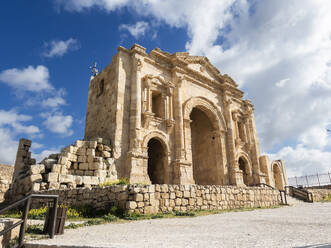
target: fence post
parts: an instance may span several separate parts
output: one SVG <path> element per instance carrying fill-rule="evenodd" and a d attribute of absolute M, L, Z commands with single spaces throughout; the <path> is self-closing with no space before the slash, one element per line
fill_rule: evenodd
<path fill-rule="evenodd" d="M 329 170 L 328 173 L 330 182 L 331 184 L 331 178 Z"/>
<path fill-rule="evenodd" d="M 296 187 L 298 187 L 297 176 L 295 176 L 296 182 Z"/>
<path fill-rule="evenodd" d="M 306 176 L 307 187 L 309 187 L 308 176 Z"/>
<path fill-rule="evenodd" d="M 318 173 L 317 171 L 317 177 L 319 186 L 321 186 Z"/>

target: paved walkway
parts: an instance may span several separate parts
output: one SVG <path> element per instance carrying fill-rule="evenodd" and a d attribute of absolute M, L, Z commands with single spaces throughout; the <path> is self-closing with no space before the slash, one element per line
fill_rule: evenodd
<path fill-rule="evenodd" d="M 331 247 L 331 203 L 306 203 L 297 205 L 290 207 L 285 207 L 274 209 L 265 209 L 243 212 L 236 212 L 190 218 L 159 219 L 151 220 L 137 221 L 121 224 L 110 224 L 87 227 L 73 230 L 66 230 L 65 235 L 57 236 L 52 240 L 45 240 L 35 241 L 39 244 L 43 244 L 73 247 L 117 247 L 122 248 L 133 247 L 137 248 L 144 247 L 165 247 L 170 248 L 197 247 L 201 248 L 214 247 L 307 247 Z"/>

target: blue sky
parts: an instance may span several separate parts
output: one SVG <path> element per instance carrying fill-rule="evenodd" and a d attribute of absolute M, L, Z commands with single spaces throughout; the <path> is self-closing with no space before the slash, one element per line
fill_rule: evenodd
<path fill-rule="evenodd" d="M 0 46 L 0 163 L 14 163 L 18 138 L 25 137 L 33 140 L 33 154 L 39 159 L 83 137 L 87 96 L 90 73 L 88 67 L 96 60 L 100 70 L 109 64 L 119 45 L 129 48 L 134 43 L 142 44 L 149 51 L 156 47 L 169 52 L 187 51 L 194 55 L 206 55 L 221 72 L 231 75 L 245 92 L 245 96 L 255 104 L 256 120 L 262 151 L 274 158 L 284 159 L 290 176 L 330 171 L 331 149 L 331 140 L 326 130 L 331 124 L 331 51 L 330 2 L 321 0 L 268 1 L 256 0 L 210 0 L 206 1 L 188 0 L 179 1 L 139 0 L 135 1 L 121 0 L 43 0 L 25 1 L 13 0 L 4 2 L 0 12 L 1 41 Z"/>

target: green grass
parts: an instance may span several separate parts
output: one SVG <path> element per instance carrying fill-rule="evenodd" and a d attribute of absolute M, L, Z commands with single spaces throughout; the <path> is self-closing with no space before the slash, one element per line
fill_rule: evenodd
<path fill-rule="evenodd" d="M 102 187 L 117 185 L 128 185 L 129 183 L 126 179 L 122 178 L 123 179 L 114 180 L 110 180 L 105 182 L 101 184 L 98 185 Z"/>
<path fill-rule="evenodd" d="M 326 195 L 328 196 L 322 197 L 324 198 L 320 201 L 323 202 L 331 202 L 331 194 Z"/>

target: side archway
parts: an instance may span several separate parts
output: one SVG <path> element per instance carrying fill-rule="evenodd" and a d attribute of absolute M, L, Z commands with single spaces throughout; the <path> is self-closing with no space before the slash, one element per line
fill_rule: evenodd
<path fill-rule="evenodd" d="M 150 180 L 152 184 L 162 184 L 169 183 L 169 172 L 168 174 L 169 168 L 168 166 L 169 162 L 169 155 L 168 157 L 169 151 L 168 146 L 166 140 L 166 136 L 159 132 L 152 132 L 146 136 L 143 142 L 143 148 L 147 156 L 147 173 Z"/>
<path fill-rule="evenodd" d="M 247 186 L 249 186 L 252 182 L 252 169 L 251 162 L 249 158 L 246 154 L 242 153 L 241 152 L 238 158 L 238 163 L 239 169 L 242 173 L 243 179 L 243 183 Z"/>
<path fill-rule="evenodd" d="M 273 163 L 272 166 L 273 175 L 275 184 L 275 187 L 280 190 L 283 190 L 284 188 L 284 184 L 283 182 L 281 170 L 278 164 L 277 163 Z"/>

